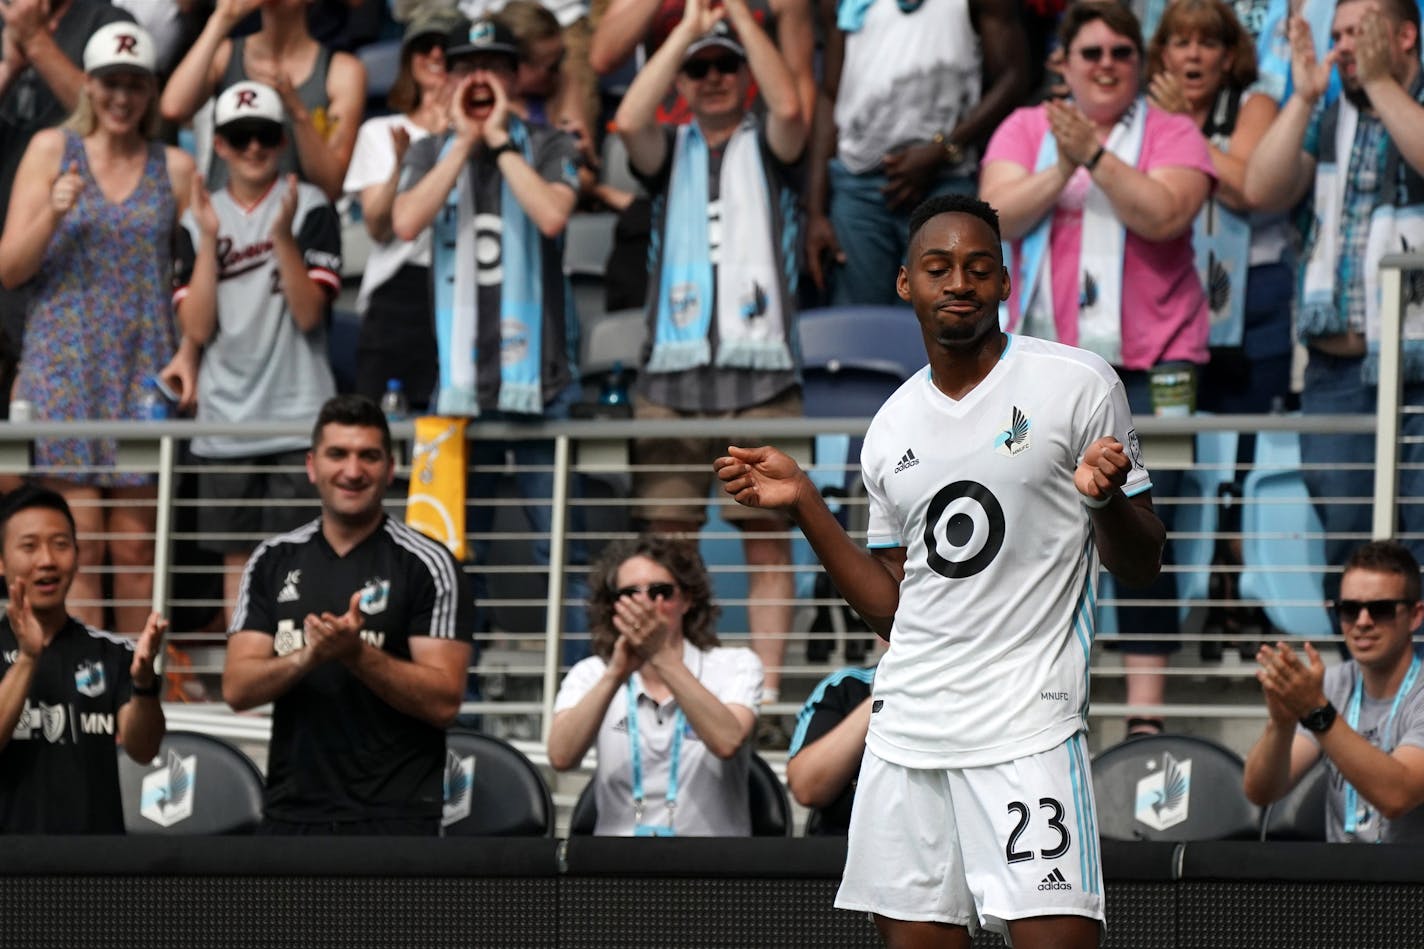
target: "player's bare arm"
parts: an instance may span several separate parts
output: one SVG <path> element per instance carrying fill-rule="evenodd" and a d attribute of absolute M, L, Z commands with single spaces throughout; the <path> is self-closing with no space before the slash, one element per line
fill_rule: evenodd
<path fill-rule="evenodd" d="M 743 448 L 729 445 L 728 454 L 714 461 L 714 468 L 725 492 L 743 506 L 784 511 L 796 522 L 845 599 L 882 638 L 888 639 L 899 597 L 899 585 L 904 573 L 905 548 L 869 551 L 854 542 L 826 506 L 818 490 L 795 461 L 774 447 Z"/>

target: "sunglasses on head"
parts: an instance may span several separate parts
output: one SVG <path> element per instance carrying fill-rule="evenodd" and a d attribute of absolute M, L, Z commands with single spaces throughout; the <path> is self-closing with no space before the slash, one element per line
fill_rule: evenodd
<path fill-rule="evenodd" d="M 659 582 L 640 586 L 629 586 L 616 589 L 616 598 L 620 599 L 646 593 L 650 599 L 659 600 L 669 599 L 675 595 L 677 591 L 676 583 Z"/>
<path fill-rule="evenodd" d="M 734 75 L 740 68 L 743 62 L 742 58 L 732 53 L 728 53 L 717 58 L 705 59 L 694 59 L 689 61 L 682 66 L 682 71 L 689 79 L 700 80 L 705 78 L 714 67 L 721 75 Z"/>
<path fill-rule="evenodd" d="M 217 133 L 236 151 L 245 151 L 254 139 L 262 148 L 273 148 L 279 146 L 283 137 L 283 127 L 274 124 L 265 123 L 255 126 L 224 129 Z"/>
<path fill-rule="evenodd" d="M 1336 601 L 1333 605 L 1335 610 L 1343 621 L 1352 623 L 1357 621 L 1362 610 L 1367 610 L 1372 619 L 1379 621 L 1395 618 L 1399 607 L 1411 606 L 1413 601 L 1404 599 L 1353 600 L 1347 599 Z"/>
<path fill-rule="evenodd" d="M 1106 50 L 1114 62 L 1123 63 L 1130 62 L 1137 54 L 1136 47 L 1130 44 L 1113 45 Z M 1081 47 L 1078 51 L 1079 55 L 1087 62 L 1096 63 L 1101 60 L 1106 49 L 1098 44 Z"/>

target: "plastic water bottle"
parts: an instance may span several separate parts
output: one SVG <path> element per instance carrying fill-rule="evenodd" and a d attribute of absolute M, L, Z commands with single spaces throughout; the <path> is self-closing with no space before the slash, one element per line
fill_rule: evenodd
<path fill-rule="evenodd" d="M 615 361 L 614 365 L 605 378 L 600 392 L 599 399 L 600 404 L 607 406 L 624 406 L 630 403 L 625 370 L 621 361 Z"/>
<path fill-rule="evenodd" d="M 393 423 L 404 420 L 408 415 L 408 405 L 401 380 L 392 377 L 387 383 L 386 389 L 380 401 L 380 407 L 388 422 Z"/>
<path fill-rule="evenodd" d="M 170 407 L 168 401 L 155 385 L 151 381 L 140 394 L 139 413 L 139 418 L 150 421 L 160 421 L 167 420 L 170 416 Z"/>

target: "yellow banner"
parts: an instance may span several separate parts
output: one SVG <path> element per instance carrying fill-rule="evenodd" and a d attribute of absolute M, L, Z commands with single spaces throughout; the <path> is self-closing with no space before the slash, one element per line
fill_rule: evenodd
<path fill-rule="evenodd" d="M 405 523 L 445 544 L 458 561 L 466 556 L 465 530 L 465 492 L 467 445 L 465 434 L 466 419 L 434 416 L 416 418 L 414 423 L 415 439 Z"/>

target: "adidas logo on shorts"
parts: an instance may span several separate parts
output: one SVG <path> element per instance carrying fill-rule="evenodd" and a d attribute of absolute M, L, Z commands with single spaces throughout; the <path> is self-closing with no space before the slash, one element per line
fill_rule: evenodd
<path fill-rule="evenodd" d="M 1037 889 L 1041 891 L 1050 890 L 1070 890 L 1073 888 L 1058 868 L 1054 868 L 1048 875 L 1043 878 L 1042 882 L 1038 885 Z"/>

